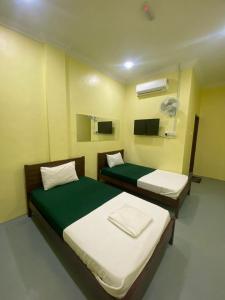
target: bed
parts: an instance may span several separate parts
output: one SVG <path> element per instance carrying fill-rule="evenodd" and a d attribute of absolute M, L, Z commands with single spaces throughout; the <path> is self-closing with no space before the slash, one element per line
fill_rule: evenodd
<path fill-rule="evenodd" d="M 86 251 L 95 244 L 90 242 L 95 233 L 90 230 L 98 230 L 99 235 L 107 233 L 107 231 L 100 231 L 99 228 L 104 227 L 104 230 L 110 230 L 110 239 L 114 242 L 114 237 L 115 231 L 117 240 L 128 245 L 125 240 L 134 243 L 134 239 L 128 238 L 125 233 L 126 239 L 121 237 L 125 235 L 103 217 L 104 213 L 114 208 L 124 201 L 130 201 L 139 206 L 139 201 L 137 197 L 128 194 L 118 189 L 84 176 L 84 157 L 65 160 L 31 165 L 25 165 L 25 176 L 28 214 L 49 239 L 53 241 L 59 249 L 60 253 L 78 274 L 79 271 L 79 278 L 82 282 L 84 288 L 89 290 L 94 299 L 141 299 L 160 262 L 168 243 L 172 244 L 174 231 L 175 221 L 173 218 L 166 219 L 165 211 L 156 206 L 146 208 L 155 209 L 154 217 L 158 220 L 163 219 L 156 214 L 164 213 L 166 223 L 161 225 L 162 234 L 157 238 L 157 242 L 152 249 L 152 253 L 136 253 L 146 261 L 142 261 L 138 270 L 138 274 L 133 279 L 132 283 L 128 282 L 129 289 L 124 294 L 112 295 L 110 290 L 101 282 L 102 276 L 96 276 L 92 269 L 93 261 L 87 260 L 88 255 Z M 51 167 L 60 165 L 75 160 L 76 170 L 79 180 L 75 182 L 53 188 L 46 193 L 43 189 L 40 168 L 44 166 Z M 147 228 L 139 237 L 145 242 L 149 233 Z M 110 254 L 103 251 L 101 255 L 96 251 L 99 260 L 106 256 Z M 137 254 L 132 252 L 129 256 L 130 260 L 127 268 L 129 269 L 132 262 L 132 257 Z M 108 239 L 102 239 L 101 249 L 110 246 L 104 241 Z M 86 243 L 86 249 L 81 247 L 82 241 Z M 151 234 L 154 238 L 154 226 L 150 227 L 152 231 Z M 126 254 L 125 247 L 120 250 Z M 142 205 L 146 205 L 146 201 L 142 200 Z M 116 260 L 124 258 L 115 256 Z M 77 244 L 76 239 L 81 241 Z"/>
<path fill-rule="evenodd" d="M 178 218 L 179 210 L 186 196 L 190 193 L 192 177 L 192 173 L 188 176 L 162 171 L 164 178 L 160 187 L 160 190 L 162 190 L 163 184 L 167 187 L 164 191 L 164 193 L 159 193 L 159 187 L 147 184 L 146 183 L 145 177 L 150 177 L 154 174 L 154 181 L 158 180 L 159 174 L 158 170 L 141 166 L 136 165 L 127 163 L 123 165 L 110 168 L 108 167 L 107 158 L 107 154 L 111 155 L 120 152 L 123 158 L 124 156 L 124 150 L 111 151 L 110 152 L 98 153 L 97 160 L 97 179 L 120 188 L 124 190 L 159 204 L 165 205 L 173 209 L 175 213 L 175 217 Z M 170 181 L 174 186 L 176 182 L 173 177 L 178 177 L 178 181 L 181 187 L 178 192 L 174 193 L 169 189 Z M 137 178 L 145 179 L 140 182 L 140 186 L 137 186 Z"/>

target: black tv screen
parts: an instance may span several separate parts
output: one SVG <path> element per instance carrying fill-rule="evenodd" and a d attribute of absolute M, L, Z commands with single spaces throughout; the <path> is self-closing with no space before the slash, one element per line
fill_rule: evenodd
<path fill-rule="evenodd" d="M 134 134 L 137 135 L 158 135 L 159 131 L 159 119 L 145 119 L 141 120 L 135 120 L 134 123 Z"/>
<path fill-rule="evenodd" d="M 134 134 L 137 135 L 145 135 L 146 133 L 146 124 L 145 120 L 135 120 L 134 123 Z"/>
<path fill-rule="evenodd" d="M 105 121 L 101 122 L 98 122 L 98 133 L 103 134 L 111 134 L 113 133 L 112 122 L 113 121 Z"/>

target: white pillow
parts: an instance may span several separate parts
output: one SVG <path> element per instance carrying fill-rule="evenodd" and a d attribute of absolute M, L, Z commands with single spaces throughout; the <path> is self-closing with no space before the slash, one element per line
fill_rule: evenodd
<path fill-rule="evenodd" d="M 62 185 L 71 182 L 78 180 L 78 179 L 75 168 L 75 161 L 74 161 L 54 167 L 40 167 L 42 179 L 44 190 L 47 190 L 52 188 L 58 185 Z"/>
<path fill-rule="evenodd" d="M 108 166 L 111 168 L 117 165 L 125 164 L 124 163 L 124 162 L 121 154 L 120 152 L 112 155 L 108 155 L 107 153 L 107 158 Z"/>

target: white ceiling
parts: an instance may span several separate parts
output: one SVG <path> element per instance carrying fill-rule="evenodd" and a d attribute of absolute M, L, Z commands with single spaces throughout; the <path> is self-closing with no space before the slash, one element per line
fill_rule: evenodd
<path fill-rule="evenodd" d="M 154 73 L 158 73 L 163 70 L 172 68 L 178 64 L 185 65 L 193 61 L 197 63 L 196 67 L 202 84 L 207 85 L 225 84 L 225 0 L 149 0 L 156 19 L 152 22 L 146 17 L 142 9 L 144 1 L 140 0 L 17 0 L 0 0 L 0 23 L 8 27 L 15 29 L 41 41 L 50 43 L 64 49 L 76 57 L 94 66 L 98 69 L 119 80 L 127 83 L 136 81 L 140 81 Z M 125 60 L 133 60 L 136 65 L 132 70 L 125 70 L 122 65 Z"/>

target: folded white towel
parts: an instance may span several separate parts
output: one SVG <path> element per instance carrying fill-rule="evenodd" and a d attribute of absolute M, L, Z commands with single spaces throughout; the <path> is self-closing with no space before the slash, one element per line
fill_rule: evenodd
<path fill-rule="evenodd" d="M 144 229 L 149 225 L 152 220 L 152 217 L 143 213 L 143 212 L 138 209 L 128 205 L 124 205 L 124 206 L 109 215 L 108 220 L 118 227 L 126 233 L 130 235 L 130 236 L 134 238 L 139 236 Z"/>

